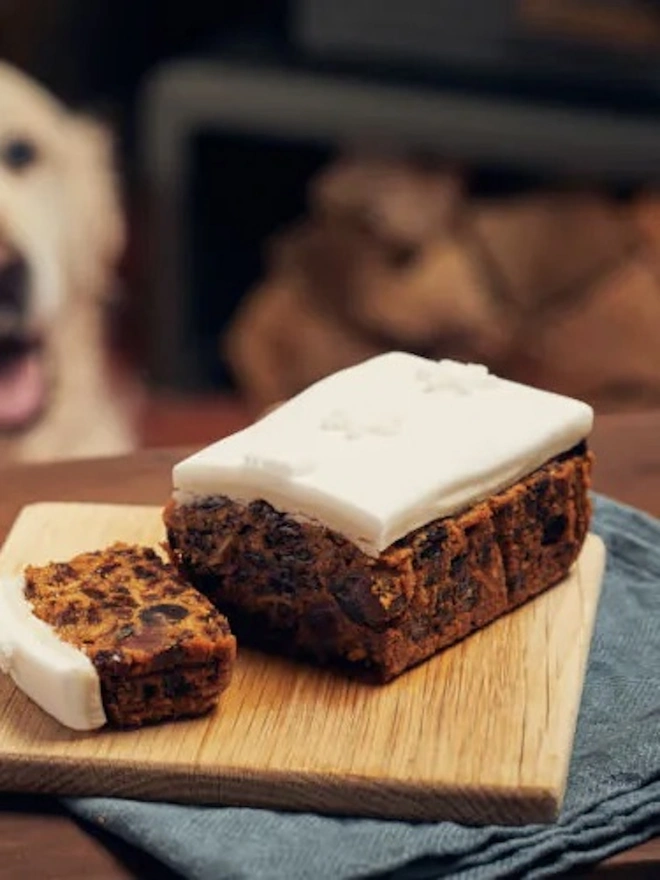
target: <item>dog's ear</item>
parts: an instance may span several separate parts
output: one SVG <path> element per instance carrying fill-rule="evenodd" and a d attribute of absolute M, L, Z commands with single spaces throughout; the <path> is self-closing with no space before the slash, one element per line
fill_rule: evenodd
<path fill-rule="evenodd" d="M 104 295 L 123 252 L 125 244 L 125 222 L 113 139 L 109 130 L 105 125 L 88 116 L 70 114 L 66 124 L 68 177 L 66 193 L 69 205 L 69 226 L 71 238 L 68 249 L 75 288 L 87 295 Z"/>

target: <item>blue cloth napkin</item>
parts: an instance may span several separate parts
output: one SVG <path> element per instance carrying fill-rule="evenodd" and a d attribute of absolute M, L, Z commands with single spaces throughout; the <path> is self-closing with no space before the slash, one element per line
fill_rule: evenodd
<path fill-rule="evenodd" d="M 660 521 L 601 497 L 596 497 L 593 530 L 605 539 L 608 549 L 606 576 L 590 656 L 564 807 L 558 821 L 550 826 L 475 828 L 448 822 L 421 824 L 284 813 L 252 809 L 195 807 L 100 798 L 68 799 L 69 810 L 151 853 L 184 876 L 204 880 L 313 880 L 379 877 L 416 879 L 448 877 L 481 880 L 504 877 L 545 878 L 576 866 L 590 864 L 660 833 Z"/>

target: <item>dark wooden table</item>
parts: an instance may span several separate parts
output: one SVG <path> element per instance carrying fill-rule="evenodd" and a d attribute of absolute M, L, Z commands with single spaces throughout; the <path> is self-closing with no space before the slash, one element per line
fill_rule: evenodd
<path fill-rule="evenodd" d="M 104 835 L 99 829 L 86 827 L 74 821 L 53 801 L 29 797 L 0 795 L 0 880 L 31 878 L 113 880 L 141 877 L 168 879 L 176 876 L 147 856 Z M 0 472 L 0 540 L 4 538 L 21 506 L 38 500 L 64 500 L 161 504 L 169 495 L 171 465 L 190 450 L 179 448 L 147 450 L 129 458 L 12 468 Z M 598 419 L 593 441 L 598 460 L 595 476 L 595 489 L 660 517 L 660 415 L 659 411 L 622 416 L 603 416 Z M 573 876 L 637 878 L 660 878 L 660 838 L 609 859 L 588 872 Z"/>

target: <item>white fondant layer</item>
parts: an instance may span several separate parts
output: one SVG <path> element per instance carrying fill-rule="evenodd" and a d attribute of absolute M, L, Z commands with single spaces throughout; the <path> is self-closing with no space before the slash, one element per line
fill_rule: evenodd
<path fill-rule="evenodd" d="M 61 640 L 53 628 L 33 614 L 30 602 L 25 596 L 25 579 L 21 576 L 0 578 L 0 669 L 11 677 L 19 688 L 36 704 L 60 723 L 75 730 L 92 730 L 103 726 L 106 722 L 98 674 L 92 663 L 85 653 L 74 646 Z"/>
<path fill-rule="evenodd" d="M 211 445 L 177 464 L 173 471 L 174 495 L 181 500 L 222 494 L 244 502 L 262 498 L 281 511 L 321 523 L 344 534 L 368 554 L 376 556 L 396 540 L 436 518 L 451 515 L 517 482 L 552 458 L 588 437 L 593 425 L 593 409 L 584 402 L 498 378 L 481 365 L 432 360 L 394 351 L 324 378 L 248 428 Z"/>

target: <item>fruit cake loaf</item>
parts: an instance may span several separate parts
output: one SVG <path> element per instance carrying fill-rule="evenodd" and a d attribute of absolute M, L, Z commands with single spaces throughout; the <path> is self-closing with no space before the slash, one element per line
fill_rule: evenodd
<path fill-rule="evenodd" d="M 26 694 L 63 724 L 76 729 L 92 729 L 103 726 L 128 727 L 203 714 L 214 706 L 230 682 L 237 647 L 227 621 L 209 601 L 181 579 L 176 569 L 150 548 L 117 543 L 104 550 L 84 553 L 66 562 L 56 562 L 40 567 L 28 566 L 20 579 L 4 580 L 0 594 L 0 662 Z"/>
<path fill-rule="evenodd" d="M 318 382 L 252 426 L 192 455 L 173 469 L 173 494 L 163 513 L 171 554 L 182 573 L 227 615 L 239 640 L 262 648 L 304 656 L 385 682 L 564 579 L 578 555 L 589 527 L 591 454 L 586 445 L 594 414 L 586 403 L 497 378 L 479 365 L 431 360 L 395 352 L 377 357 Z"/>

